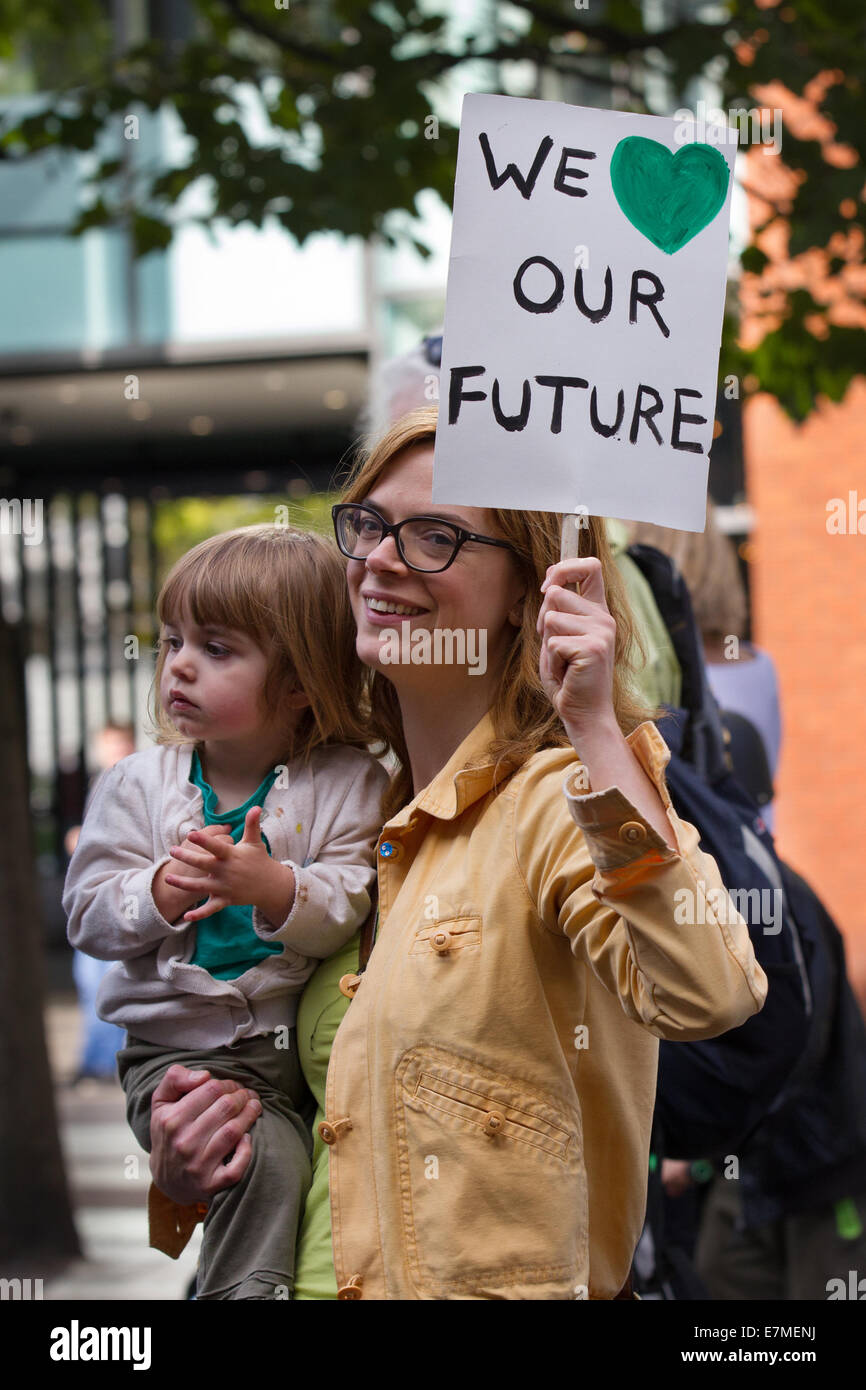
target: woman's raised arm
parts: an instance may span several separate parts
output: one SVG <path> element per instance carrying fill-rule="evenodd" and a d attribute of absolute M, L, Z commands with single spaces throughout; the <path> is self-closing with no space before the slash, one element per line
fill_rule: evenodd
<path fill-rule="evenodd" d="M 564 560 L 549 568 L 542 588 L 545 594 L 536 625 L 542 638 L 540 677 L 568 736 L 585 767 L 594 791 L 617 786 L 672 850 L 677 845 L 660 796 L 632 752 L 616 721 L 612 695 L 616 627 L 607 607 L 600 561 L 594 557 Z M 566 587 L 577 580 L 580 586 L 579 595 Z"/>

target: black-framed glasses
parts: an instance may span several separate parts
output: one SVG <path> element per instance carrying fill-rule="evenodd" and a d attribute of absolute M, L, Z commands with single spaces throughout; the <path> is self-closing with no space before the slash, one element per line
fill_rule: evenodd
<path fill-rule="evenodd" d="M 410 569 L 430 573 L 443 571 L 452 564 L 462 546 L 467 542 L 476 542 L 513 550 L 509 542 L 473 533 L 453 523 L 431 516 L 410 517 L 391 525 L 371 506 L 345 503 L 331 507 L 337 543 L 342 553 L 352 559 L 364 559 L 389 535 L 393 535 L 399 556 Z"/>

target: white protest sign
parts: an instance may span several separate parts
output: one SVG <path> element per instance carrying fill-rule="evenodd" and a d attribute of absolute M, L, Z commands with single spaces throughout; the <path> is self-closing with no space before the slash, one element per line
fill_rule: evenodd
<path fill-rule="evenodd" d="M 464 99 L 458 153 L 434 469 L 433 502 L 595 514 L 649 521 L 689 530 L 703 530 L 728 258 L 728 227 L 736 132 L 713 126 L 699 143 L 684 122 L 510 97 L 470 95 Z"/>

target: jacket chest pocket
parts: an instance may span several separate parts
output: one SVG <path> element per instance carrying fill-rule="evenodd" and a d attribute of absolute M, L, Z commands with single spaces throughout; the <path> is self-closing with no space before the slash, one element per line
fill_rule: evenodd
<path fill-rule="evenodd" d="M 452 958 L 461 953 L 480 949 L 482 937 L 482 920 L 480 914 L 463 914 L 439 918 L 431 922 L 424 922 L 415 932 L 409 948 L 409 954 L 443 959 Z"/>
<path fill-rule="evenodd" d="M 587 1197 L 579 1110 L 533 1089 L 524 1079 L 509 1076 L 442 1047 L 420 1046 L 403 1055 L 397 1070 L 395 1126 L 405 1249 L 411 1275 L 421 1298 L 520 1299 L 574 1298 L 574 1286 L 587 1281 Z"/>

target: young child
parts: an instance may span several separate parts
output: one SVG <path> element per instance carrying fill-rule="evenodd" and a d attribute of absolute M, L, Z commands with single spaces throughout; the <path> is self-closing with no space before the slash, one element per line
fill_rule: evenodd
<path fill-rule="evenodd" d="M 98 958 L 116 961 L 100 988 L 99 1013 L 129 1031 L 119 1062 L 131 1127 L 149 1151 L 151 1094 L 173 1062 L 238 1081 L 259 1095 L 263 1110 L 252 1131 L 252 1158 L 240 1182 L 214 1196 L 206 1216 L 197 1283 L 199 1299 L 290 1297 L 297 1226 L 310 1179 L 309 1097 L 298 1062 L 294 1025 L 299 993 L 318 963 L 344 946 L 368 916 L 381 797 L 388 775 L 365 748 L 360 716 L 361 673 L 342 560 L 328 541 L 308 533 L 267 525 L 238 529 L 200 543 L 174 566 L 158 597 L 161 637 L 152 698 L 157 745 L 125 758 L 101 778 L 92 797 L 67 877 L 64 899 L 70 943 Z"/>

